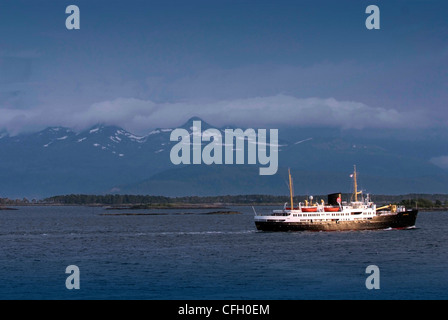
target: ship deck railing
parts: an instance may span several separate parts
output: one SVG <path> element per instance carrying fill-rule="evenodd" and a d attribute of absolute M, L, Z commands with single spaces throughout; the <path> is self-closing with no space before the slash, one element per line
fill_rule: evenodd
<path fill-rule="evenodd" d="M 275 216 L 289 216 L 290 214 L 290 212 L 273 212 L 270 214 L 268 215 Z"/>

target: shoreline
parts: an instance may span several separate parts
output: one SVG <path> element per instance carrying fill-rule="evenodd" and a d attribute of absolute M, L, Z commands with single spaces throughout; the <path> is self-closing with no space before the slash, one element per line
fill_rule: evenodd
<path fill-rule="evenodd" d="M 241 212 L 237 211 L 232 211 L 228 210 L 230 211 L 221 211 L 199 212 L 172 212 L 168 213 L 158 212 L 147 212 L 143 213 L 135 212 L 131 213 L 127 212 L 123 213 L 102 213 L 99 215 L 106 216 L 146 216 L 167 215 L 226 215 L 241 214 Z"/>
<path fill-rule="evenodd" d="M 160 209 L 167 210 L 174 209 L 172 210 L 187 209 L 223 209 L 224 211 L 230 207 L 247 206 L 262 207 L 276 207 L 283 206 L 285 203 L 258 203 L 254 204 L 242 203 L 192 203 L 188 204 L 182 203 L 174 204 L 176 203 L 168 204 L 132 204 L 112 206 L 108 204 L 78 204 L 44 203 L 38 203 L 34 204 L 16 204 L 11 207 L 0 206 L 0 211 L 19 210 L 20 207 L 81 207 L 104 208 L 107 210 L 143 210 Z M 427 212 L 448 211 L 448 207 L 417 207 L 416 209 L 422 212 Z"/>

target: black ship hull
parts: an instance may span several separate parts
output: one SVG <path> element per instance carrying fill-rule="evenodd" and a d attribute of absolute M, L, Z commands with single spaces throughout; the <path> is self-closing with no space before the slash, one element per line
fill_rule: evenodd
<path fill-rule="evenodd" d="M 265 231 L 342 231 L 363 230 L 396 229 L 403 229 L 415 226 L 418 210 L 414 209 L 394 214 L 387 214 L 379 215 L 367 220 L 341 221 L 290 222 L 276 220 L 270 221 L 255 221 L 255 224 L 258 230 Z"/>

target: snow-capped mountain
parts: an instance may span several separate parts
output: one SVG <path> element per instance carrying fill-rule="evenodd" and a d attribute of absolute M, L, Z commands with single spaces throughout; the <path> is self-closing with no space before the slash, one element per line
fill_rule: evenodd
<path fill-rule="evenodd" d="M 53 194 L 70 193 L 101 193 L 111 189 L 116 185 L 131 183 L 150 176 L 159 171 L 169 167 L 169 154 L 165 158 L 165 146 L 169 141 L 169 130 L 159 129 L 160 134 L 151 133 L 145 136 L 137 136 L 119 127 L 98 125 L 81 132 L 75 132 L 67 128 L 59 127 L 52 127 L 36 133 L 16 136 L 12 137 L 5 135 L 0 139 L 0 197 L 13 196 L 41 197 Z"/>
<path fill-rule="evenodd" d="M 258 171 L 260 165 L 173 165 L 170 160 L 170 150 L 177 142 L 170 141 L 170 134 L 174 128 L 160 128 L 151 130 L 145 135 L 137 135 L 115 126 L 97 125 L 81 132 L 62 127 L 51 127 L 36 133 L 11 136 L 0 132 L 0 197 L 26 197 L 30 199 L 70 193 L 93 193 L 97 194 L 116 193 L 152 194 L 174 196 L 232 194 L 288 194 L 286 179 L 287 167 L 292 169 L 296 194 L 323 194 L 329 192 L 351 192 L 351 181 L 348 176 L 356 163 L 361 187 L 367 191 L 379 194 L 428 193 L 448 193 L 448 173 L 429 161 L 432 150 L 425 150 L 426 142 L 400 141 L 393 143 L 388 138 L 376 139 L 357 137 L 349 132 L 342 132 L 292 128 L 279 130 L 279 172 L 272 176 L 259 176 Z M 192 133 L 192 123 L 200 118 L 192 118 L 181 127 Z M 202 131 L 214 127 L 202 121 Z M 448 150 L 439 150 L 440 154 L 448 154 Z M 224 128 L 218 128 L 224 136 Z"/>

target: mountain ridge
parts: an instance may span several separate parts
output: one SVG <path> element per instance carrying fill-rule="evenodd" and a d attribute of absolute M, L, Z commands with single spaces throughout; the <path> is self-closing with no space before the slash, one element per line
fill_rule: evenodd
<path fill-rule="evenodd" d="M 432 156 L 415 152 L 415 142 L 400 141 L 397 150 L 390 139 L 376 139 L 358 138 L 348 132 L 323 131 L 299 128 L 279 129 L 279 169 L 277 175 L 261 177 L 258 173 L 259 165 L 202 165 L 174 166 L 170 160 L 170 150 L 177 141 L 170 141 L 171 128 L 156 128 L 143 135 L 134 134 L 118 126 L 107 126 L 103 124 L 97 124 L 78 132 L 61 126 L 49 127 L 37 132 L 12 136 L 3 134 L 0 138 L 0 197 L 15 197 L 42 198 L 60 194 L 83 193 L 104 194 L 112 192 L 123 193 L 146 193 L 171 196 L 184 195 L 249 194 L 259 193 L 282 194 L 287 191 L 283 180 L 288 167 L 292 169 L 296 191 L 303 194 L 332 192 L 339 187 L 344 192 L 350 192 L 350 180 L 348 176 L 355 164 L 359 167 L 361 184 L 373 193 L 381 194 L 432 193 L 443 193 L 447 191 L 448 173 L 427 160 Z M 180 127 L 190 131 L 194 120 L 201 121 L 202 131 L 214 127 L 198 117 L 192 117 Z M 223 133 L 228 127 L 217 128 Z M 424 147 L 425 140 L 420 145 Z"/>

